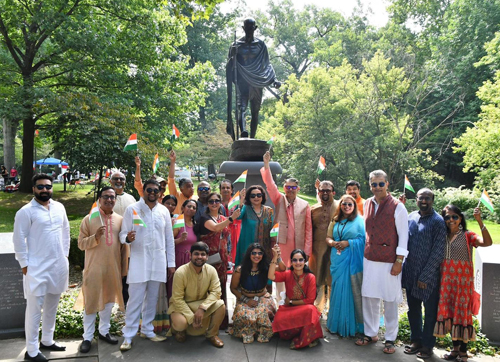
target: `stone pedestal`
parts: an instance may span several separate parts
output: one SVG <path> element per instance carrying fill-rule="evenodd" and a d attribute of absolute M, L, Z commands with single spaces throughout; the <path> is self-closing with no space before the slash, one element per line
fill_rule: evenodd
<path fill-rule="evenodd" d="M 264 153 L 269 150 L 270 146 L 266 141 L 256 139 L 246 138 L 241 138 L 233 142 L 231 149 L 230 161 L 261 161 L 262 163 Z"/>
<path fill-rule="evenodd" d="M 481 296 L 481 307 L 477 317 L 481 327 L 482 331 L 490 341 L 491 345 L 500 345 L 500 245 L 494 245 L 484 248 L 479 248 L 475 249 L 475 261 L 474 265 L 475 277 L 474 281 L 476 290 Z"/>
<path fill-rule="evenodd" d="M 23 290 L 23 275 L 19 264 L 15 258 L 14 247 L 12 240 L 12 233 L 2 233 L 0 236 L 0 339 L 8 339 L 24 336 L 24 327 L 26 303 Z"/>

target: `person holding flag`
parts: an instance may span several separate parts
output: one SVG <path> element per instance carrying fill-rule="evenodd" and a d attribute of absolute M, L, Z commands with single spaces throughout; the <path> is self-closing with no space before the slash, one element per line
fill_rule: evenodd
<path fill-rule="evenodd" d="M 175 258 L 174 241 L 170 214 L 167 208 L 157 202 L 160 191 L 160 185 L 156 180 L 150 179 L 143 184 L 144 195 L 139 201 L 131 205 L 126 209 L 120 233 L 120 242 L 130 244 L 130 264 L 127 281 L 129 285 L 129 297 L 123 330 L 124 340 L 119 350 L 126 351 L 132 349 L 132 339 L 137 334 L 142 308 L 142 317 L 141 336 L 156 342 L 164 341 L 167 337 L 159 336 L 154 333 L 153 321 L 155 317 L 156 308 L 160 285 L 167 281 L 167 268 L 169 275 L 173 275 L 175 271 Z"/>
<path fill-rule="evenodd" d="M 173 213 L 176 214 L 181 214 L 181 208 L 185 201 L 189 199 L 197 200 L 198 197 L 194 195 L 194 188 L 193 181 L 189 178 L 181 178 L 178 183 L 179 187 L 179 190 L 177 189 L 175 179 L 175 174 L 176 154 L 174 150 L 171 150 L 169 154 L 170 163 L 168 179 L 168 190 L 170 195 L 174 195 L 177 199 L 177 205 Z"/>
<path fill-rule="evenodd" d="M 250 245 L 256 243 L 260 244 L 264 249 L 269 260 L 272 258 L 272 248 L 273 244 L 271 241 L 270 232 L 274 224 L 274 212 L 272 208 L 265 205 L 266 199 L 266 194 L 264 188 L 259 185 L 251 185 L 247 191 L 244 187 L 240 192 L 240 199 L 239 204 L 241 209 L 241 213 L 238 219 L 242 220 L 242 224 L 236 252 L 235 265 L 241 265 L 246 252 Z"/>
<path fill-rule="evenodd" d="M 89 352 L 91 348 L 91 343 L 94 337 L 95 325 L 97 313 L 99 313 L 99 339 L 111 344 L 117 344 L 118 340 L 109 334 L 111 314 L 115 301 L 123 312 L 124 304 L 122 293 L 122 276 L 126 274 L 128 267 L 128 259 L 127 246 L 120 243 L 119 234 L 122 223 L 122 216 L 113 211 L 116 201 L 116 194 L 113 188 L 109 186 L 105 186 L 100 190 L 97 201 L 91 211 L 81 222 L 78 240 L 78 248 L 85 252 L 85 263 L 83 277 L 82 291 L 84 299 L 84 305 L 83 322 L 84 326 L 83 341 L 79 348 L 80 352 L 85 353 Z"/>
<path fill-rule="evenodd" d="M 181 213 L 174 221 L 173 228 L 173 232 L 175 240 L 175 252 L 176 268 L 178 269 L 180 266 L 190 262 L 191 258 L 190 249 L 193 244 L 197 242 L 197 237 L 194 230 L 195 225 L 194 216 L 196 214 L 197 204 L 195 200 L 191 200 L 187 199 L 181 206 Z"/>

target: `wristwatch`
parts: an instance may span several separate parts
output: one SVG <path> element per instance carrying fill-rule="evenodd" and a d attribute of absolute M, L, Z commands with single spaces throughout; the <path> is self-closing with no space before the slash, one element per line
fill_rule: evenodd
<path fill-rule="evenodd" d="M 403 263 L 403 259 L 399 258 L 398 259 L 397 257 L 396 262 L 402 264 Z"/>
<path fill-rule="evenodd" d="M 229 218 L 228 216 L 228 220 L 230 221 L 231 224 L 233 221 L 233 220 L 231 216 Z"/>
<path fill-rule="evenodd" d="M 292 306 L 293 306 L 292 301 L 293 300 L 289 300 L 289 305 Z"/>

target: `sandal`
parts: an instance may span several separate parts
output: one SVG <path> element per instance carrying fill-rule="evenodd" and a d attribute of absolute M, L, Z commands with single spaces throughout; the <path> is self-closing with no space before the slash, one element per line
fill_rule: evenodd
<path fill-rule="evenodd" d="M 454 350 L 449 353 L 442 356 L 443 359 L 448 361 L 452 361 L 456 360 L 459 355 L 459 352 Z"/>
<path fill-rule="evenodd" d="M 386 340 L 384 344 L 385 346 L 383 350 L 384 353 L 389 354 L 394 354 L 395 352 L 395 348 L 394 341 L 390 341 Z"/>
<path fill-rule="evenodd" d="M 419 343 L 413 343 L 410 345 L 406 345 L 404 349 L 404 353 L 410 355 L 417 354 L 419 351 L 421 347 L 421 344 Z"/>
<path fill-rule="evenodd" d="M 460 361 L 463 362 L 467 362 L 468 360 L 468 353 L 466 352 L 463 354 L 459 352 Z"/>
<path fill-rule="evenodd" d="M 363 346 L 378 342 L 378 337 L 372 337 L 374 338 L 364 335 L 362 337 L 358 339 L 355 343 L 357 346 Z"/>
<path fill-rule="evenodd" d="M 418 353 L 416 355 L 417 358 L 426 359 L 431 358 L 434 353 L 433 353 L 432 349 L 426 348 L 427 347 L 422 347 Z"/>
<path fill-rule="evenodd" d="M 318 340 L 316 340 L 312 342 L 307 346 L 310 348 L 314 347 L 318 345 Z"/>

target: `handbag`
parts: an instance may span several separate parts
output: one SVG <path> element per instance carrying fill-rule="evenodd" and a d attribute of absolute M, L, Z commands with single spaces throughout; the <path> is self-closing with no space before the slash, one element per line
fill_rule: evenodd
<path fill-rule="evenodd" d="M 215 265 L 222 263 L 222 261 L 220 253 L 220 243 L 222 242 L 223 236 L 222 230 L 221 232 L 218 248 L 218 252 L 214 254 L 209 256 L 207 260 L 207 264 L 214 266 Z M 217 221 L 215 220 L 213 221 L 217 223 Z"/>
<path fill-rule="evenodd" d="M 474 288 L 473 290 L 472 297 L 470 301 L 470 307 L 472 314 L 476 316 L 478 315 L 481 304 L 481 296 Z M 471 251 L 469 245 L 469 238 L 467 232 L 466 235 L 469 257 L 472 265 L 472 258 Z"/>

